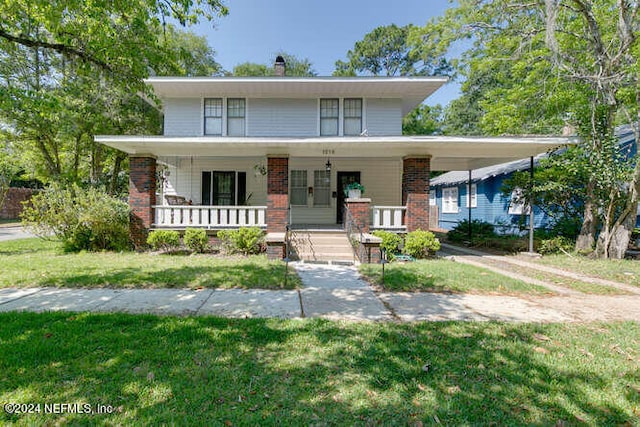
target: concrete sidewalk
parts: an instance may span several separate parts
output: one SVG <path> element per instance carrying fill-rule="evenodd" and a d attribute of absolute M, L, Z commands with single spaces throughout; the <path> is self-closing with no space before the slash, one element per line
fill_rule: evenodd
<path fill-rule="evenodd" d="M 586 295 L 576 296 L 534 297 L 424 293 L 376 293 L 359 275 L 355 267 L 302 264 L 294 263 L 294 267 L 302 279 L 305 288 L 297 291 L 186 289 L 80 289 L 56 288 L 0 289 L 0 312 L 15 311 L 50 311 L 147 313 L 165 315 L 208 315 L 240 318 L 267 317 L 292 319 L 321 317 L 336 320 L 359 321 L 434 321 L 457 320 L 471 321 L 492 320 L 522 322 L 562 322 L 606 320 L 640 320 L 640 297 L 633 295 L 611 296 Z M 609 309 L 601 309 L 604 302 Z"/>

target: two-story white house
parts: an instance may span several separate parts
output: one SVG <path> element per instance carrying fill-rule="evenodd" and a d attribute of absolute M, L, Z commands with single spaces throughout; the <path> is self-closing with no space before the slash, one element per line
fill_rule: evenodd
<path fill-rule="evenodd" d="M 278 76 L 257 78 L 231 77 L 156 77 L 146 80 L 161 100 L 164 116 L 164 133 L 160 136 L 99 136 L 95 140 L 130 154 L 130 204 L 137 221 L 134 234 L 140 239 L 148 229 L 198 227 L 215 229 L 253 225 L 264 227 L 270 233 L 282 233 L 286 224 L 298 225 L 339 224 L 343 221 L 346 185 L 357 181 L 366 188 L 362 199 L 349 199 L 351 211 L 365 230 L 379 228 L 406 231 L 429 228 L 429 170 L 468 170 L 534 155 L 553 149 L 568 142 L 566 138 L 513 137 L 479 138 L 440 136 L 402 136 L 402 118 L 444 84 L 448 79 L 435 77 L 286 77 L 282 71 L 284 64 L 277 63 Z"/>

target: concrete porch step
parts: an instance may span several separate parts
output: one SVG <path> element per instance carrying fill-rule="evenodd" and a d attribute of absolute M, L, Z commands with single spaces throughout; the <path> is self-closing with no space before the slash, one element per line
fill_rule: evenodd
<path fill-rule="evenodd" d="M 299 260 L 307 262 L 341 262 L 353 264 L 354 254 L 350 243 L 345 232 L 334 230 L 293 230 L 291 237 L 291 245 Z"/>

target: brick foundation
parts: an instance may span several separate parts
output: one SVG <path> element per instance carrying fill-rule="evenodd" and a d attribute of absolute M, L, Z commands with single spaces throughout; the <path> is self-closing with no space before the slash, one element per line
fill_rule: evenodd
<path fill-rule="evenodd" d="M 430 157 L 405 157 L 403 161 L 402 192 L 402 196 L 403 203 L 406 207 L 405 223 L 409 232 L 419 229 L 425 230 L 429 230 L 429 197 Z"/>
<path fill-rule="evenodd" d="M 152 157 L 138 157 L 130 156 L 130 163 L 129 194 L 129 205 L 131 210 L 130 227 L 131 238 L 136 247 L 142 247 L 146 245 L 146 240 L 149 229 L 154 221 L 154 211 L 152 206 L 156 204 L 156 159 Z"/>
<path fill-rule="evenodd" d="M 269 157 L 267 160 L 267 209 L 266 213 L 267 233 L 280 233 L 284 232 L 288 222 L 289 208 L 288 183 L 288 163 L 289 159 L 286 157 Z"/>
<path fill-rule="evenodd" d="M 34 194 L 38 191 L 30 188 L 9 188 L 3 203 L 0 207 L 0 219 L 19 219 L 24 207 L 23 202 L 29 201 Z"/>

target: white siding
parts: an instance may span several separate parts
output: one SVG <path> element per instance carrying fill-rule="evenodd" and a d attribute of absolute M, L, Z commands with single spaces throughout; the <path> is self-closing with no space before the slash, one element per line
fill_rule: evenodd
<path fill-rule="evenodd" d="M 384 205 L 397 206 L 401 205 L 402 199 L 401 183 L 402 163 L 401 159 L 369 159 L 365 160 L 332 158 L 331 185 L 331 192 L 337 191 L 337 171 L 351 172 L 356 171 L 361 171 L 361 182 L 365 187 L 364 198 L 371 198 L 371 206 L 378 205 Z M 308 197 L 308 207 L 292 206 L 292 220 L 294 224 L 334 224 L 336 220 L 336 199 L 331 197 L 331 206 L 327 208 L 313 207 L 313 197 Z M 313 170 L 323 170 L 327 158 L 291 158 L 289 164 L 289 170 L 307 170 L 309 187 L 313 185 Z"/>
<path fill-rule="evenodd" d="M 399 99 L 385 99 L 367 98 L 365 103 L 366 107 L 366 128 L 369 136 L 397 136 L 402 134 L 402 115 L 401 110 L 402 106 Z"/>
<path fill-rule="evenodd" d="M 202 171 L 233 171 L 246 172 L 247 186 L 247 196 L 251 195 L 248 205 L 257 206 L 266 205 L 266 195 L 267 181 L 266 176 L 255 173 L 254 164 L 266 164 L 266 158 L 213 158 L 209 157 L 199 158 L 177 158 L 171 157 L 157 159 L 161 162 L 169 164 L 170 174 L 165 184 L 165 193 L 183 196 L 192 201 L 195 206 L 201 204 L 201 187 Z M 158 204 L 162 203 L 159 198 Z"/>
<path fill-rule="evenodd" d="M 247 103 L 247 136 L 318 136 L 318 99 L 249 99 Z"/>
<path fill-rule="evenodd" d="M 163 100 L 164 108 L 164 135 L 169 136 L 199 136 L 203 134 L 202 121 L 202 100 L 198 98 L 171 98 Z"/>

